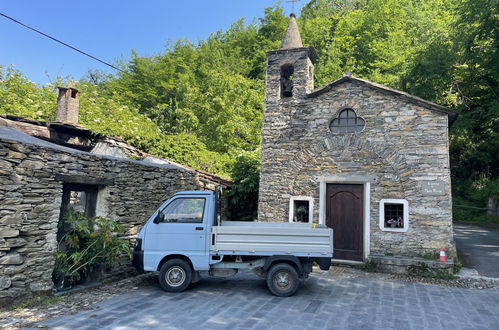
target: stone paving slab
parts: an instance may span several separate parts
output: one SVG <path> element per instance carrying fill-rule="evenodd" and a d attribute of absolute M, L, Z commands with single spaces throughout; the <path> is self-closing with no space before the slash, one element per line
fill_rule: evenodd
<path fill-rule="evenodd" d="M 333 278 L 326 272 L 312 273 L 295 296 L 286 298 L 273 297 L 266 288 L 265 281 L 250 274 L 242 274 L 229 279 L 203 279 L 183 293 L 166 293 L 154 285 L 117 296 L 93 305 L 93 309 L 47 320 L 34 326 L 45 326 L 53 329 L 200 329 L 412 329 L 499 329 L 499 291 L 450 288 L 433 285 L 406 282 L 374 280 L 362 278 Z"/>

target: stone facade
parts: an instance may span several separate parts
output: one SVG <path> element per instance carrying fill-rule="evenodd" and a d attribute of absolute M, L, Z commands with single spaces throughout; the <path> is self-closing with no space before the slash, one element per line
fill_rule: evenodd
<path fill-rule="evenodd" d="M 326 210 L 325 187 L 327 183 L 348 183 L 362 184 L 364 188 L 364 261 L 373 255 L 419 256 L 434 252 L 443 246 L 449 255 L 456 255 L 452 232 L 451 189 L 448 144 L 448 127 L 455 114 L 443 107 L 396 90 L 348 75 L 318 89 L 313 90 L 313 62 L 317 59 L 312 47 L 299 47 L 268 52 L 262 147 L 262 159 L 259 201 L 259 221 L 288 221 L 291 207 L 290 199 L 294 196 L 309 198 L 313 206 L 313 222 L 324 223 Z M 409 215 L 406 231 L 385 231 L 380 224 L 380 202 L 387 199 L 407 200 Z M 329 126 L 341 111 L 348 108 L 364 120 L 365 126 L 357 133 L 334 133 Z M 294 65 L 293 92 L 291 97 L 282 97 L 281 67 Z"/>
<path fill-rule="evenodd" d="M 12 128 L 0 126 L 0 304 L 5 305 L 20 298 L 24 298 L 38 293 L 51 292 L 53 287 L 52 278 L 56 245 L 57 226 L 59 222 L 63 184 L 95 184 L 98 188 L 96 215 L 106 217 L 121 223 L 124 227 L 123 237 L 132 241 L 143 223 L 165 199 L 177 191 L 203 189 L 207 183 L 198 172 L 179 166 L 167 164 L 156 164 L 88 153 L 56 145 L 33 137 Z M 124 260 L 125 264 L 115 271 L 126 273 L 131 270 L 130 260 Z"/>

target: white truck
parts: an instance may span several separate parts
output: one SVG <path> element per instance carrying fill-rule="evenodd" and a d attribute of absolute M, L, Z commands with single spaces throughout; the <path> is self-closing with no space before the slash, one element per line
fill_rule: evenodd
<path fill-rule="evenodd" d="M 301 279 L 305 279 L 312 270 L 313 261 L 317 262 L 322 271 L 330 268 L 333 251 L 333 230 L 325 226 L 306 223 L 220 221 L 218 193 L 210 191 L 186 191 L 177 193 L 162 204 L 158 210 L 154 212 L 138 234 L 136 245 L 133 252 L 133 265 L 140 271 L 159 271 L 159 283 L 164 291 L 177 292 L 185 290 L 190 284 L 199 281 L 201 274 L 217 277 L 226 277 L 234 275 L 241 269 L 253 270 L 256 274 L 264 278 L 271 293 L 278 296 L 291 296 L 297 291 Z"/>

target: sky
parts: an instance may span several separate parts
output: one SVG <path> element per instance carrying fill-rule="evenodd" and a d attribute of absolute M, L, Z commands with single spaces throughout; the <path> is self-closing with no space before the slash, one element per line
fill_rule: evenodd
<path fill-rule="evenodd" d="M 169 41 L 185 38 L 195 43 L 206 38 L 213 32 L 226 29 L 239 18 L 245 18 L 246 24 L 264 16 L 264 9 L 275 4 L 277 0 L 141 0 L 86 0 L 82 1 L 28 0 L 0 0 L 0 12 L 109 63 L 113 64 L 129 58 L 132 49 L 142 56 L 148 56 L 161 53 Z M 70 76 L 76 80 L 82 77 L 89 69 L 115 73 L 113 69 L 0 16 L 0 67 L 12 65 L 32 81 L 39 84 L 48 84 L 58 76 Z M 291 2 L 281 1 L 287 13 L 291 12 Z M 299 13 L 300 9 L 307 1 L 303 0 L 295 5 L 295 12 Z"/>

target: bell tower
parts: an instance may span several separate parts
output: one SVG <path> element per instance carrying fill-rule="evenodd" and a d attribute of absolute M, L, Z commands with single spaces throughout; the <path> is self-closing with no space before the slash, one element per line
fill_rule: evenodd
<path fill-rule="evenodd" d="M 296 138 L 295 132 L 303 129 L 296 125 L 302 109 L 302 105 L 309 101 L 306 97 L 314 88 L 314 63 L 318 58 L 313 47 L 304 47 L 299 32 L 295 14 L 291 14 L 286 32 L 280 49 L 267 52 L 267 65 L 266 69 L 264 115 L 262 131 L 261 166 L 259 201 L 259 220 L 264 221 L 272 220 L 272 214 L 265 213 L 276 200 L 275 192 L 280 190 L 279 185 L 287 180 L 272 181 L 267 178 L 280 178 L 279 168 L 294 156 L 288 153 L 286 146 L 291 140 Z M 282 187 L 282 191 L 286 191 L 286 187 Z"/>
<path fill-rule="evenodd" d="M 275 143 L 283 131 L 290 127 L 291 117 L 293 112 L 299 111 L 299 104 L 305 100 L 307 94 L 313 90 L 314 86 L 314 63 L 318 58 L 314 48 L 312 47 L 304 47 L 299 32 L 295 14 L 292 13 L 280 49 L 267 52 L 267 62 L 265 86 L 265 103 L 262 136 L 262 158 L 266 148 Z"/>
<path fill-rule="evenodd" d="M 283 39 L 280 50 L 271 51 L 267 53 L 267 66 L 265 92 L 266 94 L 265 105 L 276 104 L 282 101 L 285 102 L 294 99 L 296 100 L 305 97 L 314 87 L 314 63 L 317 59 L 317 55 L 313 47 L 303 47 L 301 37 L 299 32 L 295 14 L 291 13 L 288 26 Z"/>

